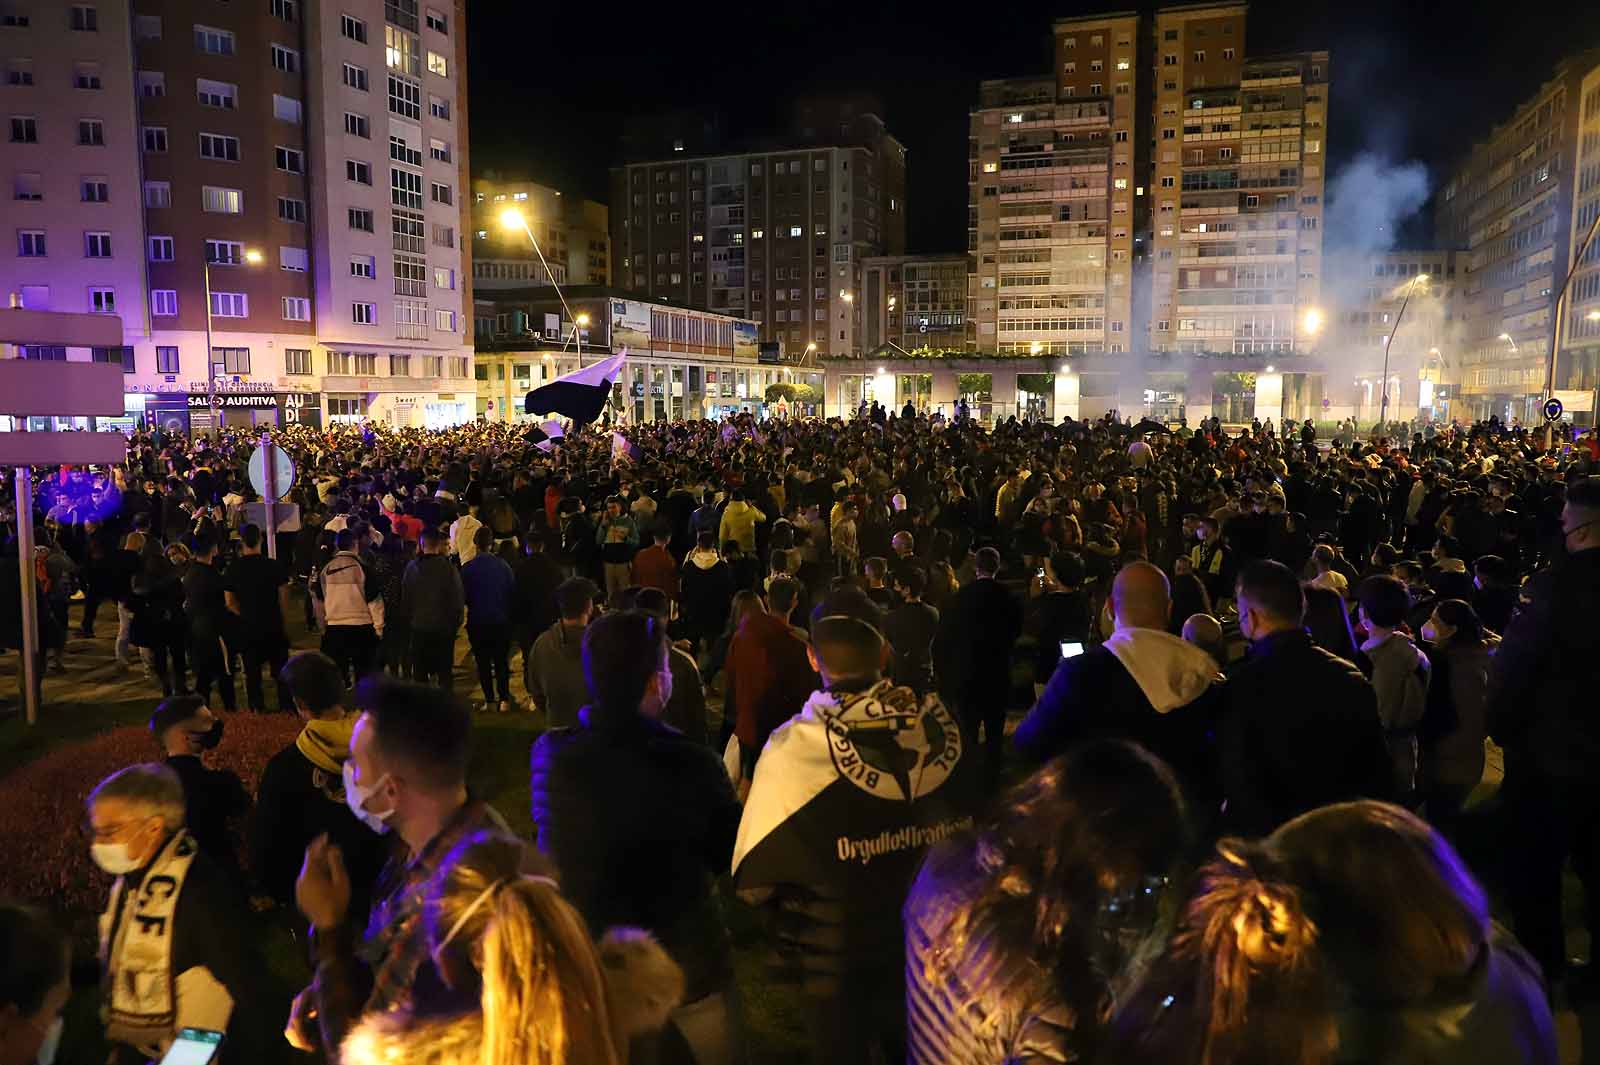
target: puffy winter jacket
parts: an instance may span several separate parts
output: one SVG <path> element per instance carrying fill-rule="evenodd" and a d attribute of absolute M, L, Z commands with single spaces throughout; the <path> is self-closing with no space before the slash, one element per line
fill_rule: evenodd
<path fill-rule="evenodd" d="M 319 572 L 316 583 L 316 594 L 322 600 L 327 626 L 374 626 L 381 635 L 384 625 L 384 607 L 381 582 L 376 573 L 369 573 L 354 551 L 337 553 Z"/>

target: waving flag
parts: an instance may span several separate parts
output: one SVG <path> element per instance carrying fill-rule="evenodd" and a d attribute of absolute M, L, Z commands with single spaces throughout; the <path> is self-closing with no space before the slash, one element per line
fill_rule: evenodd
<path fill-rule="evenodd" d="M 625 351 L 559 378 L 528 393 L 525 399 L 525 411 L 530 414 L 559 414 L 572 419 L 575 425 L 584 425 L 598 418 L 610 396 L 613 384 L 620 372 L 626 357 Z"/>
<path fill-rule="evenodd" d="M 613 465 L 624 463 L 636 463 L 640 455 L 639 448 L 620 432 L 612 431 L 612 459 Z"/>

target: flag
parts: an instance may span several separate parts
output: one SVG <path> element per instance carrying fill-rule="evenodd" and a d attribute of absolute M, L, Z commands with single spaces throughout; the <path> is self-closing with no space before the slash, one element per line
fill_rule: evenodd
<path fill-rule="evenodd" d="M 552 419 L 536 426 L 530 426 L 524 433 L 522 438 L 526 442 L 547 453 L 553 452 L 556 441 L 564 437 L 564 431 L 558 421 Z"/>
<path fill-rule="evenodd" d="M 587 424 L 598 418 L 610 396 L 613 383 L 621 371 L 626 355 L 619 353 L 559 378 L 528 393 L 525 399 L 525 411 L 530 414 L 558 413 L 569 418 L 577 425 Z"/>
<path fill-rule="evenodd" d="M 620 463 L 635 463 L 639 457 L 639 448 L 620 432 L 612 431 L 612 461 L 614 465 Z"/>

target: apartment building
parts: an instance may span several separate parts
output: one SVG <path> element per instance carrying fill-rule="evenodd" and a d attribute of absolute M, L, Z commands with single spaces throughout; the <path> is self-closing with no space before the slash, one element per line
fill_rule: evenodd
<path fill-rule="evenodd" d="M 1600 388 L 1600 234 L 1581 259 L 1577 258 L 1589 233 L 1600 213 L 1600 64 L 1586 72 L 1580 87 L 1579 124 L 1574 172 L 1575 190 L 1571 231 L 1572 251 L 1568 261 L 1575 263 L 1554 384 L 1556 390 L 1571 392 L 1590 391 Z M 1579 415 L 1577 421 L 1598 424 L 1592 396 L 1587 416 Z"/>
<path fill-rule="evenodd" d="M 512 180 L 490 171 L 472 179 L 472 256 L 474 287 L 478 290 L 522 289 L 543 284 L 609 286 L 611 277 L 609 219 L 607 205 L 563 195 L 562 191 L 525 180 Z M 508 208 L 516 210 L 538 242 L 537 252 L 521 228 L 507 228 L 502 219 Z"/>
<path fill-rule="evenodd" d="M 864 344 L 868 356 L 884 348 L 890 356 L 911 352 L 960 352 L 965 350 L 968 258 L 964 255 L 902 256 L 874 256 L 863 260 Z"/>
<path fill-rule="evenodd" d="M 1592 165 L 1595 155 L 1582 152 L 1581 129 L 1594 134 L 1593 115 L 1584 119 L 1584 91 L 1600 62 L 1600 50 L 1568 58 L 1539 90 L 1465 154 L 1436 197 L 1435 229 L 1442 241 L 1464 252 L 1460 300 L 1462 339 L 1459 418 L 1496 416 L 1537 424 L 1542 403 L 1556 295 L 1572 262 L 1579 212 L 1595 210 L 1591 196 L 1580 197 L 1580 155 Z M 1592 299 L 1586 271 L 1574 280 L 1574 309 Z M 1588 349 L 1586 329 L 1567 328 L 1580 359 Z"/>
<path fill-rule="evenodd" d="M 0 2 L 0 62 L 19 71 L 17 90 L 37 89 L 39 72 L 62 64 L 85 88 L 13 104 L 19 120 L 49 114 L 48 121 L 12 122 L 19 141 L 12 181 L 18 208 L 75 202 L 77 208 L 27 248 L 45 253 L 13 259 L 1 281 L 56 309 L 105 311 L 123 318 L 127 424 L 141 418 L 194 429 L 209 425 L 208 379 L 215 377 L 225 422 L 246 424 L 368 417 L 397 424 L 442 424 L 471 417 L 470 287 L 461 240 L 466 153 L 464 0 L 423 8 L 417 0 L 272 0 L 246 5 L 187 0 L 61 5 L 43 0 Z M 45 263 L 79 244 L 71 229 L 100 214 L 117 221 L 82 236 L 82 250 L 56 268 L 87 281 L 86 306 L 71 284 L 52 282 Z M 75 132 L 105 163 L 74 162 L 67 138 Z"/>
<path fill-rule="evenodd" d="M 615 283 L 641 296 L 748 318 L 759 323 L 763 340 L 778 343 L 788 359 L 811 348 L 822 355 L 859 356 L 864 346 L 861 289 L 864 258 L 903 253 L 905 246 L 905 152 L 874 112 L 843 107 L 802 110 L 789 139 L 730 152 L 689 152 L 683 139 L 674 141 L 667 154 L 613 169 L 611 225 Z"/>
<path fill-rule="evenodd" d="M 1409 250 L 1330 259 L 1323 291 L 1330 306 L 1311 321 L 1320 335 L 1311 350 L 1325 359 L 1327 393 L 1361 422 L 1376 421 L 1382 411 L 1385 347 L 1388 355 L 1389 417 L 1407 419 L 1419 415 L 1448 421 L 1460 367 L 1460 323 L 1456 313 L 1461 253 L 1449 249 Z"/>

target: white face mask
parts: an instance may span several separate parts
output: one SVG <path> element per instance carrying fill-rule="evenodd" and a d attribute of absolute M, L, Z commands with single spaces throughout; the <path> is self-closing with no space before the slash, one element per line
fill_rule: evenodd
<path fill-rule="evenodd" d="M 140 868 L 142 863 L 132 858 L 125 843 L 93 843 L 91 847 L 91 856 L 94 863 L 107 873 L 118 876 L 132 872 Z"/>
<path fill-rule="evenodd" d="M 382 784 L 382 778 L 370 788 L 363 788 L 354 781 L 355 762 L 349 758 L 343 765 L 342 774 L 346 805 L 355 817 L 373 831 L 381 835 L 389 831 L 388 821 L 393 815 L 393 809 L 379 813 L 367 810 L 365 804 Z"/>
<path fill-rule="evenodd" d="M 35 1065 L 53 1065 L 57 1054 L 64 1029 L 64 1017 L 58 1015 L 47 1029 L 44 1038 L 39 1047 L 35 1057 Z"/>

